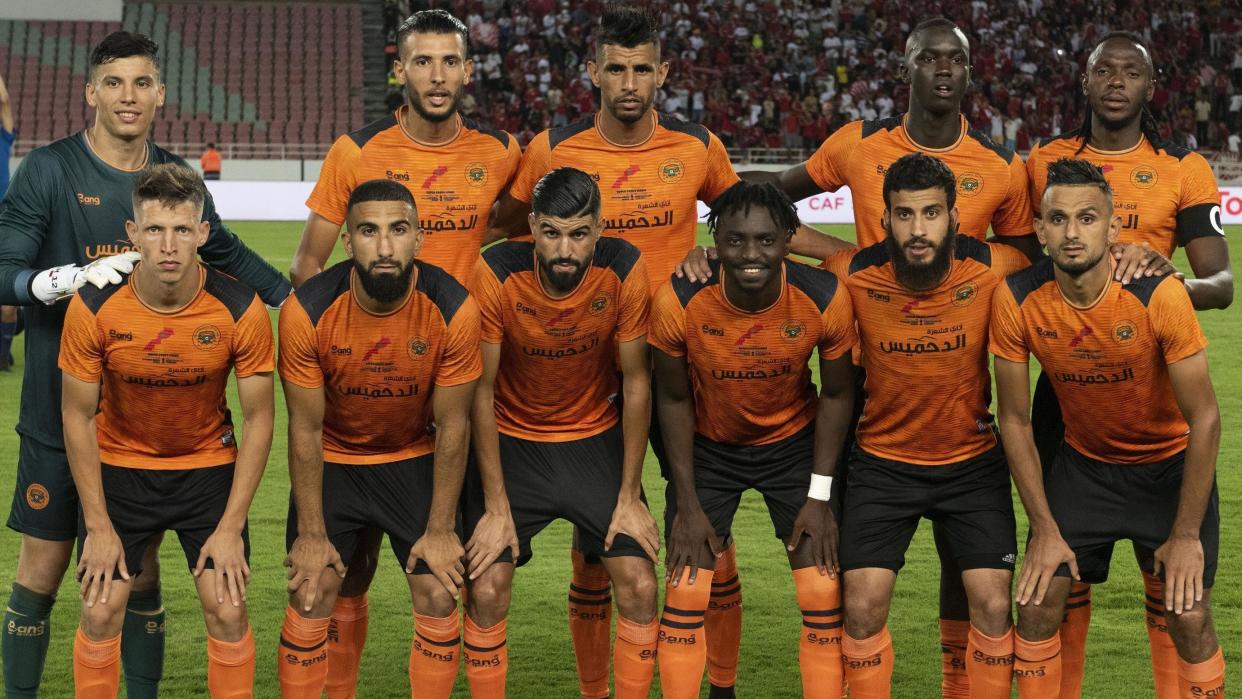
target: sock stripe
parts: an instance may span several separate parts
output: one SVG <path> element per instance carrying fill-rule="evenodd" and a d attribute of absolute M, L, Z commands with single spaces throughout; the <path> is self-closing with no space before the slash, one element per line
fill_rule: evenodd
<path fill-rule="evenodd" d="M 696 629 L 704 627 L 704 621 L 701 620 L 696 622 L 683 622 L 670 620 L 666 618 L 661 618 L 661 625 L 663 625 L 671 628 L 687 630 Z"/>
<path fill-rule="evenodd" d="M 1085 607 L 1090 605 L 1091 603 L 1090 599 L 1085 599 L 1085 600 L 1074 602 L 1068 603 L 1065 605 L 1065 609 L 1068 610 L 1080 608 Z"/>
<path fill-rule="evenodd" d="M 1164 617 L 1166 613 L 1166 610 L 1162 608 L 1154 607 L 1150 604 L 1146 606 L 1147 612 L 1153 616 Z"/>
<path fill-rule="evenodd" d="M 1061 655 L 1059 648 L 1056 652 L 1042 659 L 1035 659 L 1023 657 L 1015 651 L 1014 657 L 1017 662 L 1032 663 L 1042 663 L 1047 662 Z"/>
<path fill-rule="evenodd" d="M 705 610 L 684 610 L 672 607 L 666 604 L 663 608 L 664 613 L 669 614 L 669 613 L 681 616 L 692 617 L 703 617 L 705 614 Z"/>
<path fill-rule="evenodd" d="M 503 641 L 496 645 L 488 647 L 478 646 L 474 645 L 469 642 L 464 642 L 463 644 L 466 650 L 478 653 L 484 653 L 496 651 L 506 646 L 507 642 Z"/>
<path fill-rule="evenodd" d="M 737 585 L 728 589 L 719 590 L 713 589 L 710 594 L 711 598 L 716 598 L 732 596 L 740 593 L 740 585 Z"/>
<path fill-rule="evenodd" d="M 296 652 L 300 652 L 304 653 L 308 652 L 312 652 L 322 647 L 327 643 L 326 639 L 315 645 L 311 646 L 300 646 L 292 643 L 282 634 L 280 638 L 280 644 L 285 647 Z"/>
<path fill-rule="evenodd" d="M 611 596 L 606 597 L 598 600 L 592 600 L 576 597 L 572 595 L 568 597 L 568 601 L 573 604 L 588 606 L 598 606 L 611 604 L 612 600 Z"/>
<path fill-rule="evenodd" d="M 1089 596 L 1090 594 L 1090 587 L 1075 591 L 1072 587 L 1068 595 L 1068 599 L 1077 599 Z"/>
<path fill-rule="evenodd" d="M 801 610 L 802 616 L 812 616 L 823 617 L 836 616 L 842 614 L 842 608 L 838 607 L 839 608 L 826 610 Z"/>
<path fill-rule="evenodd" d="M 1160 606 L 1164 604 L 1164 600 L 1150 595 L 1145 595 L 1146 600 L 1150 605 Z"/>
<path fill-rule="evenodd" d="M 451 647 L 456 646 L 461 643 L 461 639 L 460 635 L 451 640 L 445 641 L 439 641 L 430 639 L 420 633 L 416 633 L 417 637 L 425 642 L 436 646 L 445 647 Z"/>
<path fill-rule="evenodd" d="M 843 626 L 843 621 L 839 620 L 834 622 L 812 622 L 803 620 L 802 625 L 805 627 L 820 630 L 826 630 L 840 628 Z"/>
<path fill-rule="evenodd" d="M 588 595 L 600 595 L 609 594 L 611 590 L 610 586 L 605 586 L 601 588 L 587 588 L 579 586 L 571 582 L 570 585 L 570 590 L 579 594 Z"/>
<path fill-rule="evenodd" d="M 711 583 L 712 587 L 724 587 L 736 584 L 738 581 L 738 575 L 734 574 L 731 578 L 725 580 L 715 581 L 715 580 Z"/>
<path fill-rule="evenodd" d="M 965 651 L 967 645 L 946 644 L 942 643 L 941 646 L 942 653 L 947 654 L 956 654 Z"/>

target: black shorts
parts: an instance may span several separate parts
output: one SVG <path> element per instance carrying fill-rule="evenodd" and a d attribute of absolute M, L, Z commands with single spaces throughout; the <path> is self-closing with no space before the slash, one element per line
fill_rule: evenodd
<path fill-rule="evenodd" d="M 850 464 L 848 491 L 841 523 L 840 562 L 844 570 L 875 567 L 898 571 L 905 563 L 905 552 L 923 516 L 939 525 L 952 556 L 961 571 L 979 568 L 1013 569 L 1016 558 L 1016 523 L 1012 503 L 1009 473 L 1000 443 L 973 459 L 941 466 L 926 466 L 886 460 L 857 449 Z"/>
<path fill-rule="evenodd" d="M 171 529 L 177 534 L 189 568 L 193 569 L 197 562 L 202 546 L 215 531 L 226 509 L 233 482 L 234 464 L 202 468 L 178 470 L 160 470 L 120 467 L 103 464 L 101 470 L 104 498 L 111 523 L 123 545 L 126 566 L 131 576 L 142 572 L 142 560 L 150 540 Z M 86 536 L 85 519 L 78 516 L 78 558 Z M 247 561 L 250 552 L 247 523 L 243 528 L 242 535 Z M 210 557 L 204 566 L 209 569 L 215 567 Z"/>
<path fill-rule="evenodd" d="M 52 541 L 67 541 L 78 537 L 78 497 L 66 455 L 63 446 L 49 446 L 26 436 L 20 436 L 16 484 L 7 526 L 17 532 L 40 539 Z"/>
<path fill-rule="evenodd" d="M 1057 455 L 1064 440 L 1065 427 L 1061 408 L 1047 373 L 1041 371 L 1035 386 L 1031 407 L 1031 425 L 1042 468 L 1046 475 Z"/>
<path fill-rule="evenodd" d="M 731 539 L 731 526 L 743 493 L 752 488 L 761 493 L 767 505 L 777 538 L 784 539 L 790 535 L 797 515 L 806 502 L 813 465 L 814 423 L 791 436 L 775 443 L 753 446 L 731 445 L 713 441 L 696 433 L 693 446 L 695 488 L 699 503 L 722 542 Z M 665 532 L 667 537 L 677 512 L 675 494 L 670 486 L 667 491 L 665 515 Z M 834 480 L 834 501 L 837 484 Z"/>
<path fill-rule="evenodd" d="M 1155 463 L 1116 465 L 1090 459 L 1065 443 L 1045 476 L 1045 489 L 1050 509 L 1064 540 L 1074 551 L 1082 581 L 1093 585 L 1107 580 L 1114 542 L 1129 538 L 1141 555 L 1140 566 L 1148 574 L 1153 570 L 1151 553 L 1167 540 L 1177 513 L 1185 456 L 1184 452 Z M 1212 587 L 1217 566 L 1220 528 L 1218 491 L 1214 482 L 1200 531 L 1200 539 L 1204 553 L 1203 585 L 1208 588 Z M 1062 565 L 1057 575 L 1069 576 L 1068 566 Z"/>
<path fill-rule="evenodd" d="M 499 449 L 506 491 L 520 546 L 519 567 L 532 557 L 530 541 L 557 518 L 567 520 L 579 529 L 579 550 L 589 557 L 647 556 L 638 542 L 625 534 L 615 536 L 611 548 L 605 551 L 604 544 L 621 486 L 623 451 L 622 428 L 619 424 L 597 435 L 569 442 L 540 442 L 499 434 Z M 468 538 L 484 512 L 481 476 L 473 461 L 468 469 L 463 501 L 463 514 Z M 498 560 L 513 563 L 511 552 L 505 551 Z"/>
<path fill-rule="evenodd" d="M 328 538 L 345 563 L 351 561 L 361 533 L 368 528 L 378 529 L 388 535 L 391 548 L 400 566 L 405 569 L 412 547 L 425 531 L 430 510 L 434 483 L 433 454 L 426 455 L 383 464 L 367 465 L 350 465 L 325 462 L 323 466 L 322 509 Z M 297 537 L 297 519 L 296 508 L 291 498 L 286 531 L 286 546 L 289 551 Z M 414 574 L 431 574 L 430 568 L 420 559 L 414 570 Z"/>

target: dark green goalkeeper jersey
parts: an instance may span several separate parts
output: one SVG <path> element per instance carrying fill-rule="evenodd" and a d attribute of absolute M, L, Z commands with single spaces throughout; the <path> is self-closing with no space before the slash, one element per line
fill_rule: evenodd
<path fill-rule="evenodd" d="M 30 152 L 23 160 L 0 207 L 0 305 L 25 305 L 25 367 L 17 432 L 52 447 L 63 448 L 61 413 L 61 377 L 57 362 L 66 302 L 48 307 L 30 296 L 31 278 L 43 269 L 71 263 L 83 266 L 95 259 L 130 250 L 124 223 L 134 217 L 131 196 L 135 172 L 113 168 L 93 153 L 82 131 Z M 204 262 L 252 287 L 269 306 L 281 305 L 292 289 L 288 281 L 223 224 L 209 195 L 202 214 L 211 226 L 209 238 L 199 251 Z M 148 163 L 185 163 L 182 159 L 150 142 Z"/>

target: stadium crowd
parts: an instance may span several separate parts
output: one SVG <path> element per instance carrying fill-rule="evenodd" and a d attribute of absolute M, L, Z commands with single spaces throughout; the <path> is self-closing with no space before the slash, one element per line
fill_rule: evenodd
<path fill-rule="evenodd" d="M 842 3 L 838 15 L 829 4 L 798 0 L 686 0 L 659 4 L 670 77 L 657 99 L 659 109 L 705 124 L 730 147 L 812 149 L 850 120 L 882 118 L 905 110 L 909 89 L 895 78 L 894 69 L 912 25 L 908 18 L 942 13 L 963 28 L 972 39 L 975 90 L 963 108 L 973 126 L 1008 147 L 1024 150 L 1039 139 L 1073 129 L 1081 122 L 1085 103 L 1077 83 L 1090 46 L 1109 30 L 1124 29 L 1159 38 L 1156 62 L 1161 74 L 1151 106 L 1166 136 L 1194 149 L 1231 149 L 1230 136 L 1242 130 L 1242 17 L 1237 0 L 1127 2 L 1107 0 L 1078 0 L 1062 3 L 1020 0 L 1001 10 L 984 0 L 915 1 L 857 0 Z M 514 133 L 524 145 L 541 129 L 570 122 L 595 109 L 592 89 L 584 67 L 599 2 L 473 0 L 438 3 L 423 0 L 389 0 L 389 52 L 395 52 L 396 25 L 411 12 L 439 4 L 467 20 L 476 64 L 474 89 L 463 105 L 465 113 L 477 112 L 494 126 Z M 400 89 L 393 87 L 393 99 L 400 103 Z"/>

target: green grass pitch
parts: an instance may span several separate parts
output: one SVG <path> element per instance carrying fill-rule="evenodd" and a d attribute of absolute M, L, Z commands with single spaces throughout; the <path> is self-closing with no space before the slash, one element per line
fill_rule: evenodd
<path fill-rule="evenodd" d="M 800 621 L 785 555 L 773 534 L 762 499 L 753 493 L 744 498 L 735 526 L 745 611 L 738 688 L 742 697 L 794 697 L 800 694 L 796 648 Z M 511 697 L 574 697 L 577 687 L 565 609 L 569 569 L 570 526 L 558 522 L 535 539 L 535 559 L 517 574 L 509 625 L 510 663 L 509 690 Z M 1223 540 L 1214 603 L 1217 628 L 1228 659 L 1235 659 L 1242 637 L 1242 595 L 1235 586 L 1242 580 L 1242 538 L 1235 534 L 1242 478 L 1236 468 L 1242 456 L 1242 369 L 1229 358 L 1242 346 L 1242 302 L 1230 309 L 1199 314 L 1209 340 L 1213 376 L 1224 422 L 1218 475 L 1223 515 Z M 277 427 L 268 469 L 250 514 L 253 578 L 249 593 L 250 614 L 258 648 L 256 697 L 278 697 L 275 667 L 278 635 L 286 602 L 282 562 L 288 489 L 284 405 L 277 389 Z M 1110 583 L 1097 587 L 1083 696 L 1114 696 L 1121 687 L 1128 697 L 1152 697 L 1144 623 L 1141 581 L 1128 546 L 1117 546 Z M 937 623 L 938 565 L 927 526 L 922 526 L 908 553 L 908 564 L 899 577 L 890 622 L 897 660 L 893 679 L 894 697 L 929 697 L 939 694 L 939 653 Z M 386 543 L 371 595 L 370 635 L 361 667 L 360 697 L 408 696 L 406 668 L 412 629 L 408 589 Z M 162 552 L 164 597 L 168 613 L 166 670 L 162 694 L 174 697 L 205 696 L 205 630 L 176 536 L 168 536 Z M 52 641 L 43 683 L 43 697 L 72 696 L 72 640 L 79 609 L 72 573 L 67 574 L 52 621 Z M 299 223 L 237 223 L 233 229 L 280 270 L 287 270 L 302 227 Z M 21 373 L 0 374 L 0 421 L 10 426 L 16 422 Z M 17 561 L 20 536 L 8 530 L 0 538 L 0 592 L 7 594 Z M 16 467 L 17 435 L 7 429 L 0 436 L 0 483 L 11 488 Z M 653 458 L 648 459 L 643 480 L 658 520 L 664 504 L 663 485 Z M 1234 268 L 1242 270 L 1242 227 L 1232 227 Z M 840 235 L 852 235 L 850 226 L 825 227 Z M 454 696 L 468 697 L 463 676 Z M 1020 521 L 1019 536 L 1024 538 L 1025 522 L 1015 496 Z M 20 341 L 14 351 L 21 366 L 23 352 Z"/>

